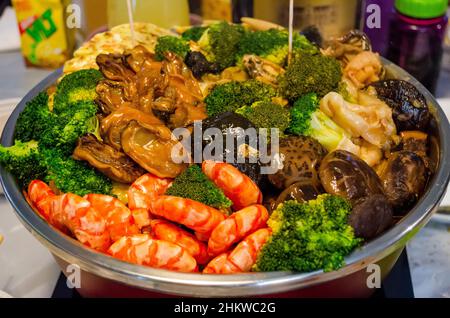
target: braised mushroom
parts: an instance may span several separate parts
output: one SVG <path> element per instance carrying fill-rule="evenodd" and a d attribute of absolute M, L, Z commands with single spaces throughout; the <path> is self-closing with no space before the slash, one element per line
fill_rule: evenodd
<path fill-rule="evenodd" d="M 352 212 L 349 217 L 349 224 L 353 227 L 356 236 L 368 240 L 377 236 L 393 225 L 393 221 L 392 208 L 384 195 L 378 194 L 363 198 L 357 201 L 353 206 Z"/>
<path fill-rule="evenodd" d="M 389 202 L 394 208 L 396 215 L 402 215 L 417 201 L 424 190 L 428 179 L 428 171 L 422 159 L 416 153 L 409 151 L 401 151 L 392 154 L 388 160 L 387 165 L 381 176 L 385 193 Z"/>
<path fill-rule="evenodd" d="M 398 131 L 413 130 L 427 131 L 431 119 L 431 115 L 428 106 L 427 102 L 424 96 L 414 85 L 402 80 L 385 80 L 370 84 L 376 90 L 378 97 L 387 103 L 393 110 L 393 118 Z"/>
<path fill-rule="evenodd" d="M 131 121 L 121 135 L 121 142 L 124 152 L 142 167 L 146 170 L 160 177 L 167 178 L 174 178 L 180 174 L 187 166 L 187 164 L 174 162 L 172 155 L 173 150 L 178 146 L 180 151 L 183 149 L 180 143 L 171 137 L 171 133 L 169 129 L 160 127 L 150 126 L 143 126 L 135 121 Z"/>
<path fill-rule="evenodd" d="M 79 138 L 73 154 L 73 159 L 87 161 L 90 165 L 94 167 L 111 179 L 118 182 L 130 184 L 146 172 L 127 156 L 123 153 L 104 143 L 98 140 L 97 137 L 91 134 L 87 134 Z"/>
<path fill-rule="evenodd" d="M 383 194 L 383 187 L 380 179 L 373 169 L 355 155 L 346 151 L 338 150 L 328 154 L 323 160 L 319 169 L 319 174 L 322 185 L 327 193 L 343 196 L 352 202 L 356 202 L 358 199 L 378 194 Z"/>
<path fill-rule="evenodd" d="M 385 230 L 393 224 L 393 215 L 392 208 L 387 198 L 384 193 L 381 181 L 375 171 L 363 161 L 349 152 L 339 150 L 327 155 L 323 160 L 319 170 L 319 173 L 323 186 L 328 193 L 342 196 L 346 198 L 351 202 L 353 209 L 348 221 L 353 227 L 357 236 L 367 239 L 371 239 Z"/>
<path fill-rule="evenodd" d="M 197 51 L 189 51 L 185 58 L 186 65 L 190 68 L 193 74 L 197 79 L 201 79 L 204 74 L 210 73 L 215 74 L 220 73 L 220 67 L 215 63 L 208 61 L 205 56 L 201 52 Z"/>
<path fill-rule="evenodd" d="M 309 137 L 299 136 L 289 136 L 280 140 L 279 147 L 279 152 L 282 165 L 282 168 L 275 173 L 268 176 L 270 182 L 279 189 L 284 189 L 295 183 L 302 181 L 309 183 L 315 187 L 321 186 L 320 185 L 318 170 L 322 160 L 325 156 L 327 152 L 316 140 Z"/>
<path fill-rule="evenodd" d="M 309 182 L 301 181 L 302 182 L 297 182 L 291 185 L 282 191 L 275 200 L 271 200 L 270 205 L 270 210 L 272 211 L 276 209 L 278 205 L 286 201 L 293 200 L 300 202 L 306 202 L 310 200 L 316 199 L 318 195 L 322 194 L 322 190 L 317 187 Z"/>
<path fill-rule="evenodd" d="M 260 188 L 264 187 L 267 179 L 265 175 L 261 173 L 261 163 L 258 158 L 256 149 L 252 149 L 251 145 L 255 145 L 258 141 L 255 135 L 255 139 L 245 138 L 245 130 L 253 128 L 256 129 L 250 121 L 244 117 L 233 112 L 227 112 L 204 119 L 201 126 L 202 138 L 201 146 L 193 143 L 191 149 L 196 150 L 200 146 L 202 151 L 206 149 L 210 148 L 212 158 L 207 157 L 202 159 L 218 159 L 229 162 L 239 170 L 251 178 Z M 218 137 L 222 138 L 223 149 L 214 148 L 212 143 L 216 137 L 213 133 L 214 129 L 221 133 Z M 233 142 L 233 147 L 227 145 L 227 141 Z M 232 157 L 231 160 L 226 160 L 227 156 Z M 209 151 L 204 153 L 209 156 Z M 221 154 L 216 152 L 222 150 Z M 239 142 L 240 147 L 237 146 Z M 239 161 L 238 158 L 243 160 Z"/>

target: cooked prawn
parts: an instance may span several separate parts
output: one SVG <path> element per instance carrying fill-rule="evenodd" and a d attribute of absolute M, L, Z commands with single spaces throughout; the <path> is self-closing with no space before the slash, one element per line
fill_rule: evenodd
<path fill-rule="evenodd" d="M 106 251 L 110 244 L 110 236 L 106 227 L 106 219 L 97 210 L 93 208 L 88 200 L 74 194 L 69 193 L 56 196 L 47 184 L 38 180 L 33 180 L 28 187 L 28 196 L 31 202 L 41 215 L 52 225 L 64 232 L 68 230 L 82 243 L 94 249 L 101 251 Z"/>
<path fill-rule="evenodd" d="M 140 229 L 150 224 L 150 218 L 148 213 L 150 209 L 150 204 L 157 196 L 164 194 L 167 189 L 171 184 L 171 180 L 167 178 L 161 178 L 149 173 L 147 173 L 136 180 L 130 187 L 128 191 L 128 206 L 132 213 L 136 223 Z"/>
<path fill-rule="evenodd" d="M 260 228 L 265 227 L 269 216 L 267 209 L 261 205 L 252 205 L 234 213 L 218 225 L 212 232 L 208 242 L 208 253 L 211 255 L 216 255 L 226 251 L 235 243 Z"/>
<path fill-rule="evenodd" d="M 163 195 L 156 198 L 151 204 L 151 214 L 162 217 L 169 220 L 183 225 L 199 233 L 209 235 L 216 226 L 225 219 L 225 215 L 219 211 L 213 208 L 196 201 L 179 197 Z"/>
<path fill-rule="evenodd" d="M 215 183 L 233 203 L 233 207 L 236 211 L 253 204 L 260 204 L 262 201 L 262 194 L 258 187 L 249 177 L 242 173 L 236 168 L 228 163 L 216 162 L 209 160 L 207 160 L 202 163 L 202 169 L 205 175 Z"/>
<path fill-rule="evenodd" d="M 61 223 L 70 230 L 80 242 L 94 249 L 101 251 L 106 251 L 111 243 L 110 235 L 107 230 L 107 222 L 105 217 L 95 209 L 91 205 L 89 201 L 77 195 L 71 193 L 56 196 L 51 202 L 50 215 L 51 222 Z"/>
<path fill-rule="evenodd" d="M 229 253 L 226 252 L 221 254 L 215 258 L 207 265 L 203 271 L 203 273 L 216 274 L 227 274 L 245 272 L 249 272 L 257 259 L 259 252 L 270 237 L 271 231 L 268 227 L 263 229 L 260 229 L 248 236 L 236 246 L 234 250 Z"/>
<path fill-rule="evenodd" d="M 33 205 L 44 218 L 48 220 L 50 211 L 50 203 L 55 194 L 49 186 L 44 182 L 40 180 L 34 180 L 29 183 L 28 189 L 28 197 Z"/>
<path fill-rule="evenodd" d="M 108 254 L 119 259 L 136 264 L 184 272 L 193 272 L 197 271 L 197 264 L 195 259 L 182 247 L 173 243 L 161 240 L 153 239 L 149 234 L 135 234 L 137 235 L 123 237 L 110 246 L 108 250 Z"/>
<path fill-rule="evenodd" d="M 131 212 L 126 205 L 116 198 L 107 195 L 97 194 L 87 194 L 84 198 L 90 202 L 91 206 L 105 218 L 107 223 L 107 229 L 113 242 L 116 241 L 122 237 L 139 233 L 139 229 L 135 223 Z"/>
<path fill-rule="evenodd" d="M 150 225 L 152 232 L 152 236 L 156 239 L 174 243 L 182 247 L 191 255 L 195 258 L 198 264 L 204 264 L 209 261 L 209 257 L 207 251 L 206 245 L 198 240 L 194 235 L 167 221 L 155 219 L 151 221 Z"/>

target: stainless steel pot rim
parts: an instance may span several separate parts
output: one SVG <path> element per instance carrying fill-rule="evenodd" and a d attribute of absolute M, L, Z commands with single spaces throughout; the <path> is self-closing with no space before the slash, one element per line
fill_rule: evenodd
<path fill-rule="evenodd" d="M 325 273 L 321 271 L 306 273 L 277 272 L 224 275 L 210 275 L 174 272 L 127 263 L 89 249 L 83 246 L 78 242 L 60 233 L 38 216 L 29 206 L 11 174 L 0 167 L 1 182 L 6 195 L 24 226 L 53 253 L 67 262 L 79 265 L 82 269 L 105 278 L 145 289 L 173 294 L 199 296 L 239 296 L 268 294 L 288 291 L 325 282 L 351 274 L 379 260 L 405 245 L 407 241 L 425 225 L 445 194 L 446 187 L 450 178 L 450 162 L 449 146 L 445 141 L 450 139 L 450 126 L 444 113 L 432 95 L 419 83 L 401 69 L 384 59 L 385 65 L 403 78 L 407 78 L 424 93 L 432 108 L 439 123 L 440 149 L 440 164 L 427 191 L 409 214 L 395 226 L 381 236 L 356 250 L 345 259 L 347 265 L 338 271 Z M 30 91 L 19 104 L 9 118 L 1 138 L 2 145 L 10 145 L 13 141 L 14 128 L 18 116 L 25 106 L 25 102 L 57 80 L 61 74 L 61 70 L 57 70 Z"/>

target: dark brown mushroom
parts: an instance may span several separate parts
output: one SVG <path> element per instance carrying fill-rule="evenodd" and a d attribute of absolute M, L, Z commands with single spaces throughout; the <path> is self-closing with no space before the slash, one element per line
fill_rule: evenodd
<path fill-rule="evenodd" d="M 377 236 L 393 225 L 393 221 L 392 208 L 384 195 L 378 194 L 363 198 L 357 201 L 353 206 L 352 212 L 349 218 L 349 223 L 354 229 L 356 236 L 367 240 Z"/>
<path fill-rule="evenodd" d="M 173 153 L 180 154 L 175 147 L 181 151 L 183 149 L 181 143 L 171 137 L 171 133 L 169 129 L 163 126 L 165 130 L 161 127 L 151 126 L 144 127 L 136 121 L 131 121 L 121 135 L 121 142 L 124 152 L 142 167 L 146 170 L 160 177 L 169 178 L 173 178 L 177 176 L 187 167 L 187 163 L 176 163 L 173 159 Z"/>
<path fill-rule="evenodd" d="M 339 150 L 327 155 L 323 160 L 319 170 L 319 174 L 323 186 L 328 193 L 341 196 L 346 198 L 351 202 L 353 209 L 349 218 L 349 222 L 355 230 L 356 235 L 365 239 L 370 239 L 384 231 L 393 224 L 393 215 L 392 208 L 387 198 L 384 193 L 382 184 L 380 179 L 373 169 L 360 159 L 354 155 L 346 151 Z"/>
<path fill-rule="evenodd" d="M 326 150 L 315 140 L 309 137 L 299 136 L 289 136 L 280 140 L 279 145 L 279 149 L 280 159 L 283 165 L 281 169 L 274 174 L 268 176 L 270 182 L 279 189 L 284 189 L 295 183 L 302 181 L 311 184 L 316 187 L 320 186 L 320 182 L 318 173 L 318 169 L 322 160 L 326 154 Z"/>
<path fill-rule="evenodd" d="M 79 138 L 73 154 L 73 159 L 86 161 L 91 165 L 111 179 L 118 182 L 130 184 L 146 172 L 143 169 L 127 156 L 123 153 L 104 143 L 98 140 L 97 137 L 91 134 L 87 134 Z"/>
<path fill-rule="evenodd" d="M 383 194 L 383 187 L 380 179 L 374 170 L 363 161 L 353 154 L 349 152 L 341 150 L 337 150 L 327 155 L 323 160 L 319 169 L 319 174 L 322 185 L 327 193 L 339 195 L 348 199 L 353 203 L 362 198 L 377 194 Z"/>
<path fill-rule="evenodd" d="M 394 208 L 396 215 L 404 215 L 407 210 L 414 204 L 416 203 L 426 186 L 428 178 L 428 170 L 420 156 L 413 152 L 409 151 L 401 151 L 392 154 L 388 160 L 387 165 L 381 176 L 384 188 L 384 190 L 389 202 Z"/>
<path fill-rule="evenodd" d="M 393 110 L 393 118 L 398 131 L 413 130 L 427 131 L 432 116 L 431 116 L 426 99 L 424 96 L 415 86 L 408 82 L 401 80 L 386 80 L 371 84 L 375 89 L 379 98 L 386 102 Z"/>
<path fill-rule="evenodd" d="M 298 182 L 291 185 L 281 192 L 276 199 L 270 202 L 270 210 L 272 211 L 276 209 L 278 205 L 286 201 L 293 200 L 303 203 L 307 202 L 307 201 L 316 199 L 318 195 L 319 195 L 323 192 L 321 188 L 320 189 L 314 185 L 308 182 Z"/>

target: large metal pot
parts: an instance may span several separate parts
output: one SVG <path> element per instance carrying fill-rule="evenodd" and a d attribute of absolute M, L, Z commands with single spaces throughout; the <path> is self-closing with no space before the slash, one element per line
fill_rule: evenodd
<path fill-rule="evenodd" d="M 186 274 L 130 264 L 96 252 L 83 246 L 75 240 L 54 229 L 35 213 L 27 203 L 13 176 L 0 167 L 1 180 L 6 195 L 24 226 L 43 244 L 47 247 L 55 257 L 62 270 L 66 272 L 68 264 L 77 264 L 81 269 L 81 287 L 78 291 L 84 296 L 145 296 L 178 295 L 199 297 L 262 296 L 298 296 L 321 297 L 335 296 L 346 297 L 367 297 L 375 291 L 366 285 L 373 271 L 367 271 L 368 265 L 378 263 L 382 279 L 388 274 L 408 241 L 425 225 L 438 206 L 445 192 L 450 176 L 450 151 L 448 142 L 450 138 L 450 126 L 444 113 L 431 94 L 420 84 L 400 68 L 384 60 L 385 65 L 392 77 L 408 80 L 421 90 L 427 99 L 435 116 L 436 124 L 430 133 L 436 138 L 439 148 L 434 155 L 439 161 L 438 168 L 426 192 L 411 212 L 395 226 L 381 236 L 358 249 L 346 258 L 346 266 L 338 271 L 325 273 L 321 271 L 306 273 L 273 272 L 269 273 L 253 273 L 234 275 L 216 275 Z M 18 105 L 8 121 L 2 135 L 1 143 L 6 146 L 12 145 L 14 129 L 18 115 L 25 108 L 25 103 L 34 97 L 39 92 L 55 82 L 62 72 L 56 71 L 31 90 Z"/>

